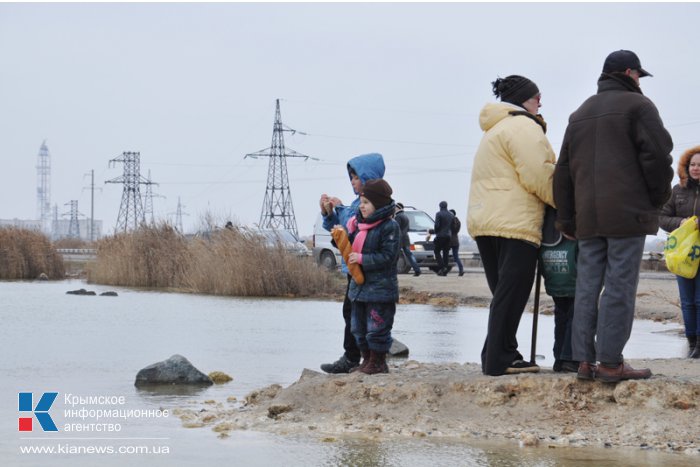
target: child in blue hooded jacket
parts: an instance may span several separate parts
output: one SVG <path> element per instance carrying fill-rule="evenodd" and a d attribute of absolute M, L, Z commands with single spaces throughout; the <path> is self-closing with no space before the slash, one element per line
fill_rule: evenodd
<path fill-rule="evenodd" d="M 359 211 L 361 189 L 368 180 L 384 178 L 385 167 L 382 155 L 377 153 L 370 153 L 354 157 L 347 162 L 347 172 L 356 197 L 349 206 L 344 205 L 340 199 L 323 194 L 320 199 L 320 205 L 323 216 L 323 227 L 329 231 L 337 224 L 345 226 L 350 218 L 356 215 Z M 351 279 L 344 261 L 341 269 L 347 276 L 347 284 L 342 312 L 345 324 L 344 333 L 344 352 L 338 360 L 332 363 L 321 364 L 321 369 L 325 372 L 333 374 L 340 373 L 348 373 L 360 363 L 361 354 L 351 330 L 351 314 L 352 306 L 348 294 Z"/>

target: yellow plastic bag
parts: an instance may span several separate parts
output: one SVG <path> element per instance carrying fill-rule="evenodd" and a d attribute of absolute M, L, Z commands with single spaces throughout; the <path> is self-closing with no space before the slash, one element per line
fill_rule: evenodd
<path fill-rule="evenodd" d="M 669 235 L 664 248 L 666 265 L 669 271 L 679 276 L 691 279 L 696 276 L 700 262 L 700 233 L 696 225 L 697 216 L 693 216 L 682 223 L 680 227 L 675 230 Z"/>

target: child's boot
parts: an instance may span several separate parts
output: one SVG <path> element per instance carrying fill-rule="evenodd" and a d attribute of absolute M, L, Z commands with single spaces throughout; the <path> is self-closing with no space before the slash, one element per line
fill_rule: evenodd
<path fill-rule="evenodd" d="M 369 363 L 371 355 L 370 356 L 370 351 L 367 349 L 361 349 L 361 353 L 362 359 L 360 365 L 350 370 L 350 372 L 363 371 L 364 367 L 365 369 Z"/>
<path fill-rule="evenodd" d="M 382 352 L 370 351 L 370 359 L 368 365 L 360 371 L 366 374 L 389 373 L 388 365 L 386 363 L 386 352 Z"/>

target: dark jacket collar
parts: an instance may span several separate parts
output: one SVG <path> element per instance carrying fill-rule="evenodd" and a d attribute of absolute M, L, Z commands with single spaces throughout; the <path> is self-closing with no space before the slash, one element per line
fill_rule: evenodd
<path fill-rule="evenodd" d="M 598 93 L 609 91 L 628 91 L 643 94 L 640 88 L 633 79 L 622 73 L 602 73 L 598 81 Z"/>
<path fill-rule="evenodd" d="M 395 211 L 395 202 L 392 200 L 390 204 L 378 209 L 366 219 L 364 219 L 359 211 L 357 216 L 358 222 L 368 223 L 372 223 L 383 219 L 392 217 Z"/>

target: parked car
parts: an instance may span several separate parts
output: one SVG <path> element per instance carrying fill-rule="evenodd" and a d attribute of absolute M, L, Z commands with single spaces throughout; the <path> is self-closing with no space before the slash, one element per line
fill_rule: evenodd
<path fill-rule="evenodd" d="M 329 231 L 323 229 L 323 218 L 321 213 L 319 213 L 315 222 L 312 240 L 312 254 L 316 262 L 320 265 L 325 267 L 330 270 L 338 268 L 341 263 L 341 256 L 339 251 L 332 243 L 332 238 Z"/>
<path fill-rule="evenodd" d="M 434 228 L 434 219 L 425 212 L 409 206 L 403 209 L 409 220 L 409 236 L 411 243 L 410 247 L 419 266 L 428 268 L 435 272 L 439 269 L 434 254 L 434 245 L 429 230 Z M 340 266 L 341 260 L 340 252 L 331 243 L 332 238 L 329 232 L 323 228 L 323 218 L 319 212 L 314 227 L 312 254 L 317 263 L 329 269 L 334 269 Z M 398 273 L 407 273 L 410 269 L 410 265 L 403 254 L 399 254 L 397 262 Z M 451 260 L 448 270 L 455 264 Z"/>
<path fill-rule="evenodd" d="M 281 244 L 288 253 L 298 256 L 309 256 L 310 252 L 304 243 L 298 239 L 291 231 L 283 229 L 259 229 L 253 233 L 263 236 L 267 246 L 274 247 Z"/>

